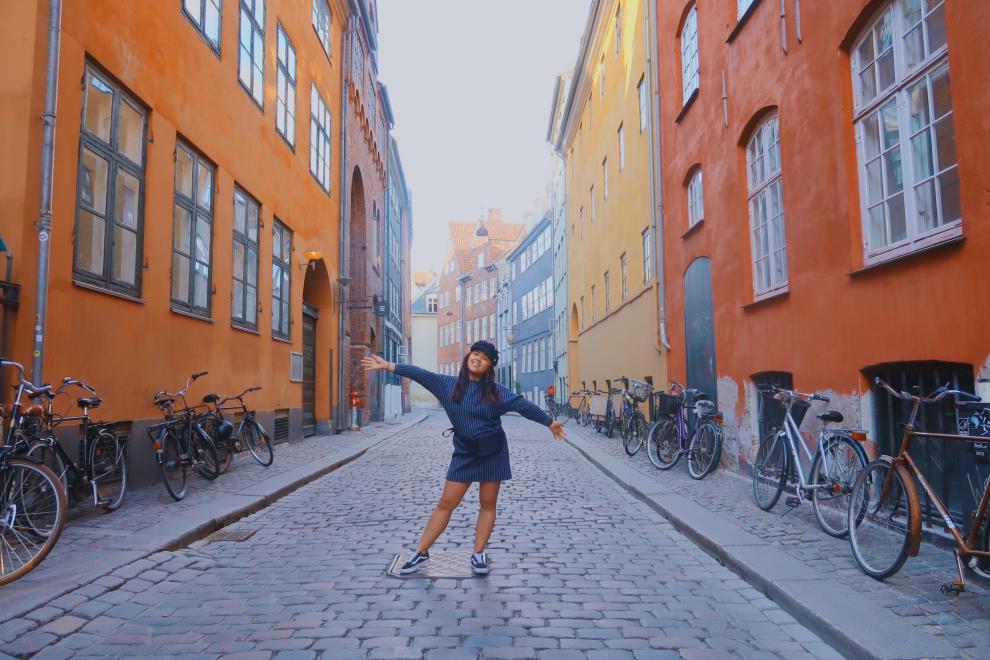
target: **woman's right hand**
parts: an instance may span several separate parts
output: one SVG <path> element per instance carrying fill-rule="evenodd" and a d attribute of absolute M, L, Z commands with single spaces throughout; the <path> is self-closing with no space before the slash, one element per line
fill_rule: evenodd
<path fill-rule="evenodd" d="M 361 366 L 367 371 L 390 370 L 391 363 L 376 355 L 372 355 L 368 357 L 361 358 Z"/>

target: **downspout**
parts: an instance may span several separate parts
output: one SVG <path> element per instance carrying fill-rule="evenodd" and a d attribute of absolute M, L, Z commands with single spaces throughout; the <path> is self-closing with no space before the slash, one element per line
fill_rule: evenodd
<path fill-rule="evenodd" d="M 350 27 L 342 44 L 341 97 L 340 138 L 340 171 L 339 254 L 339 277 L 347 275 L 347 264 L 346 260 L 348 243 L 347 217 L 349 190 L 347 183 L 347 145 L 348 141 L 347 122 L 349 102 L 347 86 L 347 80 L 350 70 L 350 55 L 352 51 L 353 28 Z M 338 399 L 335 429 L 340 434 L 347 426 L 346 418 L 348 413 L 347 409 L 346 376 L 349 355 L 346 349 L 345 335 L 346 331 L 346 306 L 347 292 L 343 285 L 338 284 L 339 304 L 338 354 L 339 358 L 338 381 Z"/>
<path fill-rule="evenodd" d="M 670 344 L 667 336 L 665 306 L 665 279 L 663 262 L 664 256 L 662 185 L 662 164 L 660 158 L 660 136 L 659 121 L 654 122 L 654 115 L 659 116 L 659 107 L 654 114 L 654 100 L 657 87 L 655 65 L 657 61 L 657 46 L 653 31 L 653 0 L 646 0 L 644 13 L 646 24 L 647 53 L 646 66 L 649 76 L 648 135 L 650 168 L 651 230 L 654 236 L 655 255 L 653 261 L 657 284 L 658 350 L 670 351 Z M 654 138 L 654 126 L 658 127 Z"/>
<path fill-rule="evenodd" d="M 52 195 L 55 130 L 60 42 L 61 0 L 49 0 L 49 36 L 47 60 L 45 102 L 40 194 L 40 212 L 37 224 L 39 253 L 38 257 L 35 314 L 33 333 L 34 341 L 32 372 L 32 381 L 40 385 L 43 381 L 44 351 L 44 338 L 47 316 L 50 245 L 50 238 L 52 227 Z"/>

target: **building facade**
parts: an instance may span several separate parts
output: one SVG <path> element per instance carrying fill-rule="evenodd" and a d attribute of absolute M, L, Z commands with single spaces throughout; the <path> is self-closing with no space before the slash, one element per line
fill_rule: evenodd
<path fill-rule="evenodd" d="M 562 403 L 568 401 L 568 371 L 567 367 L 568 329 L 568 310 L 569 302 L 567 294 L 568 265 L 567 218 L 567 175 L 564 159 L 553 150 L 553 166 L 550 193 L 550 209 L 553 264 L 553 286 L 552 290 L 554 327 L 552 341 L 554 380 L 557 400 Z M 563 115 L 572 74 L 570 69 L 557 77 L 546 138 L 549 144 L 556 144 L 563 126 Z"/>
<path fill-rule="evenodd" d="M 523 395 L 534 404 L 546 409 L 543 393 L 554 382 L 553 357 L 554 302 L 553 243 L 551 220 L 549 215 L 542 218 L 506 257 L 511 273 L 511 317 L 514 321 L 505 340 L 512 348 L 510 389 Z"/>
<path fill-rule="evenodd" d="M 437 321 L 440 291 L 438 279 L 434 276 L 420 291 L 411 306 L 411 340 L 410 363 L 433 372 L 438 372 L 437 347 Z M 411 406 L 428 406 L 439 405 L 435 397 L 420 384 L 412 382 L 410 392 Z"/>
<path fill-rule="evenodd" d="M 872 379 L 882 377 L 899 389 L 929 392 L 942 384 L 990 395 L 990 298 L 981 293 L 990 239 L 985 189 L 990 170 L 984 147 L 990 140 L 986 109 L 990 104 L 990 64 L 976 44 L 990 28 L 990 4 L 840 0 L 828 3 L 786 3 L 758 2 L 721 3 L 701 1 L 659 4 L 656 26 L 660 85 L 668 315 L 674 378 L 705 389 L 714 386 L 730 432 L 722 463 L 748 472 L 761 433 L 756 385 L 774 383 L 827 393 L 849 426 L 868 429 L 872 453 L 894 453 L 907 412 L 899 401 L 877 391 Z M 986 473 L 971 445 L 931 442 L 917 449 L 922 467 L 937 466 L 929 475 L 955 513 L 972 507 L 966 477 Z M 959 429 L 952 402 L 925 411 L 927 431 Z M 802 427 L 816 432 L 813 414 Z"/>
<path fill-rule="evenodd" d="M 647 62 L 647 1 L 594 0 L 591 9 L 563 109 L 560 129 L 554 147 L 566 164 L 567 234 L 568 357 L 569 389 L 603 389 L 621 376 L 666 384 L 666 355 L 661 326 L 662 311 L 655 244 L 656 201 L 652 174 L 650 114 L 650 78 Z"/>

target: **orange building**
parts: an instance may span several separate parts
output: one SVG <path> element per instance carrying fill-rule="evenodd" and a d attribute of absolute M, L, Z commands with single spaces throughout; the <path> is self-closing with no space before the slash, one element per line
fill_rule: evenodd
<path fill-rule="evenodd" d="M 104 398 L 101 418 L 126 420 L 130 430 L 132 474 L 138 484 L 156 477 L 143 429 L 159 417 L 151 399 L 156 390 L 178 390 L 192 372 L 209 371 L 189 392 L 192 403 L 208 392 L 234 393 L 254 384 L 264 388 L 249 399 L 277 440 L 329 429 L 342 392 L 334 380 L 341 317 L 339 267 L 343 185 L 353 186 L 351 173 L 342 177 L 341 120 L 345 38 L 354 4 L 338 0 L 216 0 L 139 3 L 110 3 L 81 0 L 62 4 L 47 325 L 44 337 L 44 379 L 55 382 L 68 374 L 93 384 Z M 12 314 L 5 353 L 28 366 L 32 358 L 40 162 L 48 38 L 48 2 L 4 3 L 0 34 L 9 51 L 0 126 L 5 147 L 0 164 L 0 199 L 5 200 L 0 233 L 15 257 L 12 279 L 22 285 L 20 308 Z M 384 178 L 384 156 L 380 155 L 368 177 Z M 377 149 L 384 154 L 386 138 L 379 133 Z M 363 275 L 351 274 L 361 288 Z"/>
<path fill-rule="evenodd" d="M 990 142 L 990 61 L 978 45 L 990 28 L 990 4 L 946 1 L 834 0 L 829 2 L 687 0 L 655 4 L 661 137 L 667 318 L 671 331 L 671 377 L 716 394 L 731 428 L 722 464 L 745 471 L 755 455 L 760 429 L 757 383 L 776 383 L 829 394 L 849 426 L 867 428 L 876 451 L 891 453 L 906 411 L 871 385 L 878 375 L 905 390 L 914 384 L 927 393 L 947 381 L 988 398 L 990 373 L 990 296 L 986 296 L 990 229 L 986 189 L 990 168 L 985 146 Z M 971 506 L 965 476 L 981 458 L 968 446 L 932 442 L 917 451 L 955 511 Z M 957 428 L 952 404 L 926 411 L 927 430 Z M 810 413 L 802 429 L 814 431 L 816 421 Z"/>

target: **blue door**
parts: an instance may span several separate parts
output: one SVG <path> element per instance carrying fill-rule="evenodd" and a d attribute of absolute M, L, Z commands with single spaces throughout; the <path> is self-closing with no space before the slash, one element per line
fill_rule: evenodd
<path fill-rule="evenodd" d="M 717 403 L 716 380 L 716 362 L 713 303 L 711 280 L 711 260 L 706 257 L 700 257 L 691 263 L 684 276 L 685 298 L 685 344 L 687 387 L 699 389 Z"/>

